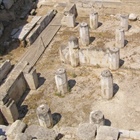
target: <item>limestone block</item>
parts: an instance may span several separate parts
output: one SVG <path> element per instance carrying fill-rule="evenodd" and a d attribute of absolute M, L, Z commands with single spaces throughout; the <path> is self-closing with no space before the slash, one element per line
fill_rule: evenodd
<path fill-rule="evenodd" d="M 31 22 L 25 25 L 22 29 L 18 37 L 18 39 L 22 41 L 22 40 L 26 38 L 26 37 L 36 24 L 37 22 L 41 17 L 42 16 L 35 16 L 31 21 Z"/>
<path fill-rule="evenodd" d="M 100 125 L 104 125 L 105 121 L 103 113 L 100 111 L 92 111 L 90 114 L 90 122 L 91 124 L 95 124 L 97 127 L 97 129 Z"/>
<path fill-rule="evenodd" d="M 28 139 L 27 135 L 24 133 L 20 133 L 16 134 L 16 135 L 14 140 L 31 140 L 29 139 Z"/>
<path fill-rule="evenodd" d="M 119 134 L 119 133 L 118 129 L 112 127 L 106 126 L 100 126 L 97 131 L 97 133 L 96 140 L 105 140 L 103 139 L 108 140 L 107 138 L 111 139 L 112 140 L 118 140 Z"/>
<path fill-rule="evenodd" d="M 38 139 L 42 139 L 43 140 L 45 137 L 45 140 L 55 140 L 57 135 L 57 134 L 53 129 L 49 129 L 36 125 L 31 125 L 25 130 L 25 134 L 29 137 L 30 135 L 33 139 L 33 137 Z"/>
<path fill-rule="evenodd" d="M 15 100 L 9 99 L 7 103 L 5 105 L 1 105 L 1 111 L 3 115 L 7 121 L 8 123 L 12 123 L 16 120 L 18 119 L 19 115 L 18 110 L 14 101 Z"/>
<path fill-rule="evenodd" d="M 6 60 L 0 67 L 0 83 L 5 77 L 6 79 L 6 77 L 11 69 L 12 67 L 12 66 L 9 60 Z"/>
<path fill-rule="evenodd" d="M 87 23 L 83 22 L 81 23 L 80 24 L 80 30 L 79 28 L 80 34 L 80 38 L 83 45 L 89 45 L 90 43 L 90 38 L 89 31 L 89 27 Z"/>
<path fill-rule="evenodd" d="M 12 73 L 15 71 L 13 70 L 7 80 L 5 84 L 6 87 L 5 88 L 8 92 L 7 91 L 8 96 L 14 100 L 16 104 L 17 103 L 20 101 L 20 100 L 22 96 L 25 92 L 27 88 L 27 84 L 24 77 L 23 73 L 17 73 L 19 72 Z"/>
<path fill-rule="evenodd" d="M 130 138 L 133 139 L 140 139 L 140 132 L 138 131 L 130 131 Z"/>
<path fill-rule="evenodd" d="M 68 15 L 66 14 L 70 13 L 75 15 L 76 18 L 78 14 L 77 13 L 76 5 L 74 4 L 69 3 L 65 8 L 64 11 L 64 15 Z"/>
<path fill-rule="evenodd" d="M 35 27 L 29 34 L 26 38 L 26 41 L 31 45 L 36 39 L 39 35 L 51 21 L 55 15 L 57 13 L 53 10 L 52 10 L 48 12 L 45 16 L 41 17 L 42 18 L 38 21 L 36 26 Z"/>
<path fill-rule="evenodd" d="M 111 72 L 108 70 L 104 70 L 103 72 L 102 70 L 101 77 L 101 92 L 102 96 L 104 99 L 108 99 L 108 100 L 112 98 L 113 96 L 113 78 Z"/>
<path fill-rule="evenodd" d="M 24 72 L 24 76 L 28 85 L 31 90 L 36 90 L 37 89 L 39 84 L 38 80 L 38 76 L 35 68 L 33 68 L 28 72 Z"/>
<path fill-rule="evenodd" d="M 26 126 L 26 124 L 20 120 L 16 120 L 9 128 L 6 133 L 6 134 L 9 138 L 10 139 L 14 139 L 16 135 L 16 134 L 21 133 L 25 130 Z"/>
<path fill-rule="evenodd" d="M 98 13 L 96 12 L 94 12 L 90 14 L 90 28 L 93 29 L 97 29 L 98 27 Z"/>
<path fill-rule="evenodd" d="M 62 68 L 60 68 L 56 71 L 55 75 L 55 79 L 56 85 L 58 91 L 61 95 L 65 95 L 68 91 L 68 86 L 67 77 L 66 70 Z"/>
<path fill-rule="evenodd" d="M 43 104 L 39 106 L 36 111 L 37 115 L 40 125 L 41 126 L 45 128 L 51 128 L 53 125 L 53 121 L 50 108 L 49 107 L 47 104 Z"/>
<path fill-rule="evenodd" d="M 67 27 L 75 27 L 75 18 L 74 14 L 69 13 L 67 16 L 67 20 L 66 23 Z"/>
<path fill-rule="evenodd" d="M 119 130 L 119 137 L 122 138 L 129 138 L 130 136 L 130 131 L 128 130 Z"/>
<path fill-rule="evenodd" d="M 3 3 L 6 9 L 10 9 L 14 3 L 14 0 L 3 0 Z"/>
<path fill-rule="evenodd" d="M 78 38 L 77 38 L 73 36 L 71 36 L 68 43 L 69 48 L 69 52 L 70 60 L 72 66 L 75 67 L 79 65 L 79 47 Z"/>
<path fill-rule="evenodd" d="M 66 140 L 64 139 L 68 140 L 77 139 L 75 140 L 79 139 L 77 137 L 77 127 L 67 127 L 63 126 L 65 127 L 61 127 L 59 133 L 63 134 L 65 136 L 61 139 L 63 139 Z"/>
<path fill-rule="evenodd" d="M 84 124 L 80 124 L 78 128 L 77 134 L 80 139 L 81 140 L 93 140 L 95 137 L 96 131 L 97 129 L 95 125 L 88 123 L 82 123 Z"/>
<path fill-rule="evenodd" d="M 136 21 L 137 19 L 137 15 L 133 13 L 132 12 L 129 16 L 129 20 L 132 21 Z"/>
<path fill-rule="evenodd" d="M 109 67 L 111 70 L 115 70 L 119 69 L 120 63 L 119 64 L 120 60 L 120 49 L 116 47 L 112 48 L 110 48 L 109 51 Z"/>

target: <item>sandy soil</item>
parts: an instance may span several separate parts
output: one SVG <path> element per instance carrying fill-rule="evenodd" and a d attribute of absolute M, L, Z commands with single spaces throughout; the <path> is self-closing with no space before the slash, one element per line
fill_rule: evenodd
<path fill-rule="evenodd" d="M 32 91 L 26 99 L 25 98 L 24 104 L 28 106 L 29 111 L 24 119 L 25 122 L 29 124 L 35 123 L 38 124 L 38 121 L 36 115 L 36 107 L 43 103 L 48 103 L 53 113 L 60 113 L 62 117 L 57 126 L 71 126 L 76 127 L 80 122 L 89 122 L 89 113 L 94 110 L 101 110 L 105 116 L 109 125 L 122 129 L 135 130 L 140 130 L 140 120 L 138 119 L 140 115 L 139 99 L 140 95 L 139 93 L 140 89 L 139 83 L 140 81 L 139 77 L 140 73 L 139 68 L 140 68 L 139 57 L 139 44 L 138 40 L 139 34 L 139 22 L 137 21 L 135 22 L 130 22 L 131 26 L 132 26 L 126 34 L 127 45 L 121 50 L 121 59 L 124 60 L 124 63 L 120 69 L 116 71 L 112 71 L 114 79 L 114 89 L 115 94 L 113 98 L 109 101 L 102 99 L 101 95 L 100 86 L 100 72 L 106 68 L 89 67 L 85 66 L 80 66 L 76 68 L 72 68 L 70 65 L 61 64 L 58 50 L 61 44 L 67 44 L 68 40 L 71 35 L 79 36 L 78 25 L 74 29 L 70 28 L 62 27 L 55 37 L 54 39 L 41 58 L 36 65 L 37 70 L 40 75 L 40 80 L 41 84 L 37 91 Z M 95 37 L 91 45 L 97 47 L 99 42 L 103 42 L 101 47 L 114 46 L 114 34 L 115 28 L 119 25 L 119 21 L 107 15 L 106 18 L 100 16 L 100 22 L 103 24 L 95 31 L 91 31 L 91 37 Z M 61 67 L 66 68 L 68 76 L 69 83 L 72 88 L 70 92 L 64 97 L 57 95 L 57 90 L 55 84 L 54 75 L 56 70 Z M 78 16 L 77 22 L 86 21 L 88 22 L 88 17 L 83 18 Z"/>
<path fill-rule="evenodd" d="M 30 91 L 28 95 L 25 99 L 21 107 L 26 106 L 28 110 L 27 114 L 23 119 L 28 125 L 33 124 L 38 124 L 36 113 L 36 109 L 41 103 L 46 103 L 50 106 L 52 113 L 58 113 L 61 115 L 61 119 L 57 125 L 58 128 L 65 127 L 77 127 L 80 123 L 89 121 L 89 113 L 94 110 L 101 110 L 105 116 L 108 125 L 122 129 L 135 130 L 140 131 L 140 118 L 139 120 L 140 112 L 140 104 L 139 100 L 140 96 L 140 88 L 139 84 L 140 80 L 140 66 L 139 59 L 140 55 L 139 51 L 140 47 L 139 41 L 140 33 L 140 21 L 136 21 L 134 22 L 130 22 L 131 27 L 127 33 L 126 31 L 126 39 L 128 42 L 125 47 L 120 50 L 120 55 L 123 63 L 119 70 L 115 71 L 112 71 L 114 82 L 114 95 L 113 99 L 107 101 L 107 100 L 102 99 L 101 95 L 100 82 L 100 74 L 102 70 L 107 69 L 105 68 L 84 66 L 80 66 L 76 68 L 74 68 L 68 65 L 60 63 L 59 53 L 58 48 L 63 44 L 67 44 L 68 40 L 71 35 L 75 35 L 79 37 L 78 23 L 75 28 L 71 28 L 61 27 L 61 28 L 36 65 L 36 68 L 39 76 L 39 80 L 40 86 L 36 91 Z M 96 30 L 90 30 L 91 37 L 94 38 L 90 45 L 96 47 L 113 47 L 115 39 L 115 28 L 119 26 L 119 21 L 115 17 L 109 16 L 100 16 L 99 21 L 101 26 Z M 61 67 L 66 68 L 68 77 L 68 82 L 70 87 L 70 91 L 63 97 L 58 94 L 55 83 L 54 75 L 56 70 Z M 8 55 L 3 57 L 2 59 L 10 58 L 14 62 L 18 61 L 18 59 L 24 52 L 25 48 L 17 48 L 9 53 Z M 77 19 L 77 23 L 84 21 L 89 23 L 89 18 L 86 16 L 79 16 Z M 43 13 L 41 8 L 40 14 Z"/>

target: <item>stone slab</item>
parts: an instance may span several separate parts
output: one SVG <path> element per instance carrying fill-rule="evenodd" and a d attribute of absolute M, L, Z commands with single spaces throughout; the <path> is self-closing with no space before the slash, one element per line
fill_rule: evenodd
<path fill-rule="evenodd" d="M 9 60 L 6 60 L 0 67 L 0 83 L 5 77 L 6 79 L 6 77 L 10 71 L 12 67 L 12 66 Z"/>
<path fill-rule="evenodd" d="M 31 21 L 31 22 L 26 24 L 26 25 L 20 27 L 18 32 L 15 33 L 17 34 L 13 34 L 15 35 L 11 37 L 13 38 L 16 38 L 20 40 L 20 41 L 24 40 L 29 33 L 37 23 L 37 21 L 42 17 L 40 16 L 35 16 Z"/>
<path fill-rule="evenodd" d="M 14 140 L 31 140 L 29 139 L 28 139 L 27 135 L 24 133 L 20 133 L 16 134 L 16 135 Z"/>
<path fill-rule="evenodd" d="M 35 65 L 35 64 L 40 57 L 44 51 L 45 49 L 49 44 L 52 40 L 55 35 L 60 28 L 62 26 L 58 25 L 53 25 L 55 24 L 54 19 L 56 22 L 55 18 L 57 18 L 58 15 L 59 17 L 57 22 L 57 24 L 59 20 L 61 24 L 61 22 L 62 14 L 61 17 L 58 13 L 55 17 L 45 29 L 43 31 L 36 40 L 30 47 L 30 51 L 29 49 L 28 52 L 23 57 L 22 61 L 24 61 L 29 62 L 31 67 L 34 65 Z M 42 37 L 42 42 L 41 40 Z M 35 59 L 32 59 L 33 58 Z"/>
<path fill-rule="evenodd" d="M 91 140 L 95 138 L 95 136 L 97 128 L 94 124 L 86 123 L 81 124 L 79 125 L 77 134 L 78 136 L 81 140 Z"/>
<path fill-rule="evenodd" d="M 115 128 L 107 126 L 100 126 L 98 130 L 97 129 L 97 133 L 96 140 L 104 140 L 108 138 L 106 137 L 110 137 L 114 139 L 112 140 L 118 140 L 119 134 L 119 130 Z"/>
<path fill-rule="evenodd" d="M 45 28 L 47 25 L 48 27 L 48 25 L 54 17 L 55 15 L 55 14 L 54 10 L 52 10 L 50 11 L 38 21 L 36 26 L 29 34 L 26 39 L 27 42 L 31 45 L 36 39 L 39 35 Z"/>
<path fill-rule="evenodd" d="M 57 135 L 57 133 L 52 129 L 43 128 L 43 127 L 35 125 L 31 125 L 26 129 L 25 134 L 28 136 L 37 137 L 35 138 L 44 140 L 45 137 L 45 140 L 55 140 L 55 139 Z"/>
<path fill-rule="evenodd" d="M 21 133 L 25 130 L 26 126 L 27 125 L 23 122 L 19 120 L 16 120 L 9 128 L 6 133 L 7 136 L 14 139 L 16 135 L 16 134 Z"/>

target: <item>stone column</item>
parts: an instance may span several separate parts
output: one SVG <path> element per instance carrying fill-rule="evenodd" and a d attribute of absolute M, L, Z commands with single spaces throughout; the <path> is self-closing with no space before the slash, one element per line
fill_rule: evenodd
<path fill-rule="evenodd" d="M 94 12 L 90 14 L 90 28 L 93 29 L 97 29 L 98 27 L 98 13 L 96 12 Z"/>
<path fill-rule="evenodd" d="M 83 22 L 81 23 L 80 24 L 80 38 L 83 45 L 89 45 L 90 43 L 90 38 L 89 31 L 89 27 L 87 23 Z"/>
<path fill-rule="evenodd" d="M 113 78 L 111 72 L 108 70 L 104 70 L 103 72 L 102 70 L 101 77 L 101 94 L 104 99 L 108 99 L 108 100 L 112 98 L 113 96 Z"/>
<path fill-rule="evenodd" d="M 70 60 L 72 66 L 75 67 L 79 65 L 79 47 L 78 38 L 73 36 L 71 36 L 68 43 L 69 48 L 69 52 Z"/>
<path fill-rule="evenodd" d="M 62 68 L 60 68 L 56 71 L 55 75 L 55 79 L 58 92 L 62 95 L 66 95 L 64 94 L 68 92 L 68 86 L 67 77 L 66 70 Z"/>
<path fill-rule="evenodd" d="M 110 48 L 109 51 L 109 67 L 111 70 L 115 70 L 119 69 L 120 53 L 120 49 L 115 47 L 114 48 Z"/>
<path fill-rule="evenodd" d="M 123 16 L 122 14 L 120 18 L 121 20 L 121 24 L 120 25 L 124 30 L 125 31 L 129 30 L 128 29 L 128 25 L 129 27 L 128 22 L 128 15 L 123 14 Z"/>
<path fill-rule="evenodd" d="M 66 20 L 67 18 L 67 27 L 75 27 L 75 15 L 70 13 L 68 13 Z"/>
<path fill-rule="evenodd" d="M 37 115 L 40 125 L 41 126 L 45 128 L 49 128 L 53 127 L 53 121 L 51 112 L 49 106 L 47 104 L 43 104 L 39 106 L 36 111 Z"/>
<path fill-rule="evenodd" d="M 116 29 L 116 35 L 115 36 L 116 42 L 115 46 L 116 44 L 116 47 L 121 48 L 123 48 L 125 44 L 125 37 L 124 30 L 120 28 Z"/>
<path fill-rule="evenodd" d="M 97 129 L 100 125 L 104 125 L 105 121 L 103 113 L 100 111 L 92 111 L 90 114 L 90 123 L 92 123 L 96 125 L 97 127 Z"/>

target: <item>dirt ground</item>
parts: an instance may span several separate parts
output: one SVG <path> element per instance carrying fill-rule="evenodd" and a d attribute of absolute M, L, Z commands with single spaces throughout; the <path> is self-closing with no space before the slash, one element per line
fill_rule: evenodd
<path fill-rule="evenodd" d="M 96 110 L 101 110 L 105 116 L 107 120 L 107 124 L 121 129 L 136 130 L 140 130 L 140 120 L 138 119 L 140 115 L 139 99 L 140 95 L 139 93 L 140 89 L 139 83 L 140 81 L 139 77 L 140 73 L 139 68 L 140 68 L 139 57 L 139 41 L 138 39 L 140 34 L 139 32 L 140 26 L 138 21 L 135 22 L 130 22 L 131 27 L 127 33 L 126 31 L 126 39 L 128 42 L 125 47 L 121 49 L 121 59 L 124 61 L 120 69 L 116 71 L 112 71 L 114 82 L 114 97 L 109 101 L 102 99 L 101 95 L 100 82 L 100 72 L 106 68 L 93 67 L 85 66 L 80 66 L 76 68 L 72 68 L 71 66 L 61 63 L 59 57 L 59 53 L 58 48 L 63 44 L 67 44 L 68 40 L 71 35 L 75 35 L 79 37 L 78 25 L 74 28 L 70 28 L 62 27 L 57 34 L 52 42 L 46 50 L 36 65 L 37 70 L 40 75 L 40 80 L 39 78 L 41 84 L 37 91 L 32 91 L 26 99 L 25 98 L 24 104 L 28 106 L 29 111 L 23 120 L 27 123 L 30 124 L 34 123 L 39 124 L 36 115 L 36 108 L 42 103 L 48 103 L 53 113 L 58 113 L 62 116 L 58 126 L 69 126 L 76 127 L 80 122 L 89 122 L 89 115 L 91 111 Z M 102 25 L 95 31 L 90 30 L 91 36 L 95 38 L 92 43 L 91 46 L 97 47 L 99 43 L 101 47 L 114 47 L 114 34 L 115 28 L 119 25 L 119 21 L 109 16 L 99 18 Z M 54 75 L 56 70 L 61 67 L 66 68 L 68 77 L 68 82 L 71 88 L 70 92 L 63 97 L 58 95 L 55 83 Z M 78 17 L 77 22 L 85 21 L 88 22 L 88 17 Z"/>
<path fill-rule="evenodd" d="M 38 62 L 37 61 L 36 68 L 39 76 L 39 80 L 40 86 L 36 91 L 30 91 L 28 95 L 25 99 L 21 107 L 26 106 L 28 110 L 27 114 L 22 120 L 29 125 L 32 124 L 39 124 L 36 114 L 36 109 L 41 103 L 46 103 L 50 106 L 52 113 L 59 113 L 61 116 L 61 118 L 57 125 L 58 128 L 65 127 L 77 127 L 80 123 L 85 122 L 89 122 L 89 115 L 91 111 L 96 110 L 101 110 L 106 118 L 106 125 L 110 125 L 121 129 L 134 130 L 140 131 L 140 101 L 139 103 L 140 95 L 140 85 L 139 87 L 140 80 L 139 75 L 140 77 L 140 52 L 139 54 L 140 46 L 139 42 L 140 32 L 140 21 L 130 22 L 131 28 L 125 33 L 127 42 L 126 46 L 120 50 L 121 64 L 122 65 L 118 71 L 112 71 L 114 83 L 114 97 L 110 100 L 104 100 L 101 96 L 100 77 L 101 71 L 107 68 L 95 67 L 81 66 L 74 68 L 69 65 L 63 64 L 60 62 L 59 53 L 59 47 L 63 44 L 67 44 L 70 36 L 73 35 L 79 37 L 79 32 L 78 23 L 84 21 L 89 23 L 89 17 L 79 15 L 76 20 L 78 25 L 74 28 L 61 27 L 61 28 Z M 92 39 L 91 46 L 96 47 L 114 47 L 115 37 L 115 30 L 119 25 L 119 20 L 113 16 L 107 15 L 105 16 L 99 16 L 100 27 L 96 30 L 90 30 L 90 35 Z M 70 91 L 63 97 L 59 95 L 56 88 L 54 76 L 56 70 L 61 67 L 66 69 L 68 77 L 68 82 L 70 87 Z M 10 54 L 4 56 L 3 59 L 12 58 L 13 63 L 17 61 L 27 48 L 20 47 L 10 52 Z M 82 47 L 81 42 L 79 47 Z"/>

